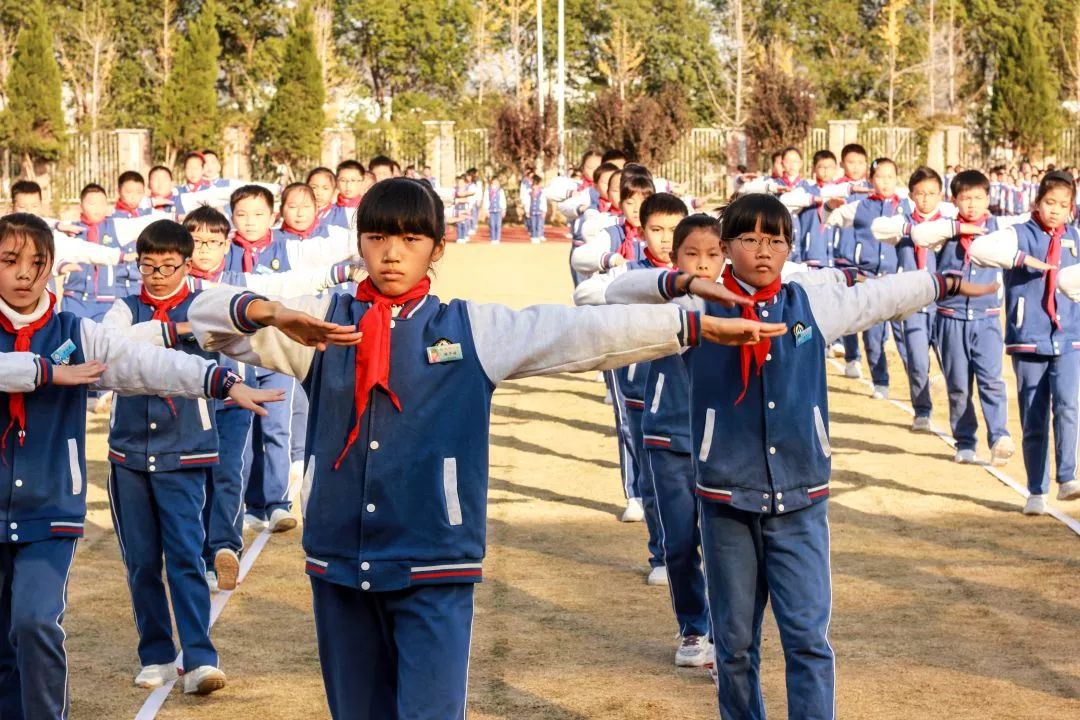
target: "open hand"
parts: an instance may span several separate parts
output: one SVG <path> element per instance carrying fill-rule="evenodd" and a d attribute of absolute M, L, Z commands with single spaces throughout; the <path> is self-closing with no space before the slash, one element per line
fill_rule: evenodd
<path fill-rule="evenodd" d="M 84 229 L 82 225 L 63 221 L 57 223 L 56 228 L 59 232 L 66 234 L 70 236 L 75 236 L 81 233 Z"/>
<path fill-rule="evenodd" d="M 257 300 L 249 305 L 248 314 L 249 318 L 257 323 L 276 327 L 289 338 L 301 344 L 325 351 L 328 345 L 339 345 L 346 346 L 359 344 L 362 335 L 354 326 L 338 325 L 289 308 L 277 302 Z"/>
<path fill-rule="evenodd" d="M 268 416 L 268 411 L 261 406 L 263 403 L 278 402 L 284 399 L 284 389 L 256 389 L 238 382 L 229 389 L 229 396 L 238 406 L 251 411 L 260 416 Z"/>
<path fill-rule="evenodd" d="M 987 234 L 987 230 L 985 227 L 971 223 L 961 222 L 959 225 L 959 235 L 965 235 L 978 236 Z"/>
<path fill-rule="evenodd" d="M 688 286 L 683 289 L 688 290 L 691 294 L 696 295 L 707 301 L 718 303 L 725 307 L 730 308 L 740 305 L 751 306 L 752 302 L 749 297 L 736 294 L 720 283 L 712 282 L 696 277 L 691 277 Z"/>
<path fill-rule="evenodd" d="M 100 361 L 92 360 L 80 364 L 72 365 L 54 365 L 52 384 L 62 386 L 68 386 L 87 385 L 95 383 L 99 380 L 108 367 Z"/>
<path fill-rule="evenodd" d="M 83 270 L 80 263 L 64 262 L 59 266 L 59 274 L 64 275 Z"/>
<path fill-rule="evenodd" d="M 987 295 L 998 292 L 1000 284 L 995 282 L 989 283 L 974 283 L 967 281 L 961 281 L 957 294 L 966 297 L 975 297 Z"/>
<path fill-rule="evenodd" d="M 741 318 L 719 318 L 711 316 L 702 316 L 702 337 L 709 342 L 724 345 L 740 345 L 756 343 L 762 339 L 782 336 L 787 330 L 787 325 L 780 323 L 767 323 Z"/>
<path fill-rule="evenodd" d="M 1026 267 L 1044 272 L 1047 271 L 1057 269 L 1057 267 L 1026 254 L 1023 262 Z"/>

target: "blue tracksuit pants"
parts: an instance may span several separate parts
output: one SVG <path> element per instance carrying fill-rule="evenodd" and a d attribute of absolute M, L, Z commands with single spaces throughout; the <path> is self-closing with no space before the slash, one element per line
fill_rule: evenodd
<path fill-rule="evenodd" d="M 288 484 L 292 441 L 291 436 L 295 383 L 292 377 L 278 373 L 257 374 L 258 387 L 265 389 L 282 389 L 286 394 L 281 402 L 266 405 L 268 416 L 256 416 L 253 421 L 252 440 L 245 456 L 245 465 L 250 471 L 245 497 L 246 512 L 262 519 L 268 519 L 275 508 L 291 509 Z"/>
<path fill-rule="evenodd" d="M 958 449 L 975 449 L 978 443 L 976 435 L 978 427 L 973 400 L 973 384 L 977 385 L 989 442 L 991 446 L 1001 437 L 1009 434 L 1007 428 L 1007 401 L 1004 381 L 1002 377 L 1003 338 L 999 317 L 990 317 L 973 320 L 959 319 L 938 314 L 934 320 L 934 334 L 948 391 L 951 429 Z"/>
<path fill-rule="evenodd" d="M 1046 356 L 1030 354 L 1016 354 L 1012 356 L 1014 370 L 1017 378 L 1021 425 L 1023 433 L 1022 447 L 1029 492 L 1033 494 L 1048 494 L 1050 486 L 1049 469 L 1050 423 L 1051 411 L 1053 415 L 1054 451 L 1057 482 L 1062 483 L 1076 479 L 1077 438 L 1078 430 L 1078 393 L 1080 389 L 1080 353 L 1073 351 L 1060 356 Z"/>

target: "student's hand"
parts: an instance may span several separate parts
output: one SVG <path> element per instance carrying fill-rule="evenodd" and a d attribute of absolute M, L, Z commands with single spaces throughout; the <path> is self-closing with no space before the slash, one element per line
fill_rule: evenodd
<path fill-rule="evenodd" d="M 763 323 L 742 318 L 719 318 L 711 316 L 702 315 L 702 337 L 707 341 L 722 345 L 740 345 L 756 343 L 762 339 L 782 336 L 787 330 L 787 325 L 780 323 Z"/>
<path fill-rule="evenodd" d="M 80 271 L 83 269 L 81 264 L 66 262 L 61 264 L 57 272 L 62 275 L 67 275 L 74 272 Z"/>
<path fill-rule="evenodd" d="M 873 191 L 873 189 L 867 186 L 853 184 L 848 190 L 853 194 L 871 194 Z"/>
<path fill-rule="evenodd" d="M 99 361 L 93 360 L 74 365 L 54 365 L 53 370 L 53 377 L 52 384 L 62 386 L 72 386 L 93 384 L 99 380 L 108 367 Z"/>
<path fill-rule="evenodd" d="M 608 263 L 609 269 L 625 264 L 627 261 L 625 257 L 618 254 L 616 254 L 609 258 Z"/>
<path fill-rule="evenodd" d="M 1026 254 L 1023 262 L 1026 267 L 1044 272 L 1047 271 L 1057 269 L 1056 266 L 1047 263 L 1043 261 Z"/>
<path fill-rule="evenodd" d="M 978 236 L 987 234 L 987 229 L 984 227 L 970 223 L 961 222 L 959 226 L 959 233 L 962 235 L 971 235 Z"/>
<path fill-rule="evenodd" d="M 362 335 L 354 326 L 338 325 L 289 308 L 277 302 L 257 300 L 248 305 L 248 318 L 259 324 L 276 327 L 288 337 L 301 344 L 325 351 L 328 345 L 354 346 L 360 342 Z"/>
<path fill-rule="evenodd" d="M 704 300 L 718 303 L 725 307 L 730 308 L 740 305 L 751 306 L 752 302 L 749 297 L 738 295 L 727 288 L 721 283 L 708 281 L 698 277 L 690 276 L 689 283 L 681 288 L 684 292 L 689 291 L 689 293 L 700 297 Z M 686 281 L 680 280 L 680 284 Z"/>
<path fill-rule="evenodd" d="M 260 416 L 268 416 L 268 411 L 261 406 L 263 403 L 278 402 L 284 399 L 284 389 L 257 389 L 238 382 L 230 388 L 228 396 L 240 407 L 251 411 Z"/>
<path fill-rule="evenodd" d="M 367 276 L 366 266 L 362 261 L 351 266 L 349 276 L 352 281 L 358 284 L 362 282 Z"/>
<path fill-rule="evenodd" d="M 64 221 L 62 221 L 57 223 L 56 228 L 57 230 L 70 236 L 74 236 L 77 235 L 83 231 L 83 226 Z"/>
<path fill-rule="evenodd" d="M 133 262 L 137 261 L 138 257 L 138 252 L 134 251 L 130 251 L 122 254 L 121 261 L 124 262 Z"/>
<path fill-rule="evenodd" d="M 192 326 L 190 322 L 184 321 L 186 322 L 179 322 L 175 324 L 175 328 L 178 335 L 188 334 L 192 333 Z"/>
<path fill-rule="evenodd" d="M 988 295 L 996 292 L 1000 289 L 1000 284 L 995 282 L 991 283 L 974 283 L 967 281 L 961 281 L 957 294 L 961 296 L 970 297 L 975 297 Z"/>
<path fill-rule="evenodd" d="M 831 211 L 837 209 L 845 204 L 845 198 L 831 198 L 824 202 L 826 208 Z"/>

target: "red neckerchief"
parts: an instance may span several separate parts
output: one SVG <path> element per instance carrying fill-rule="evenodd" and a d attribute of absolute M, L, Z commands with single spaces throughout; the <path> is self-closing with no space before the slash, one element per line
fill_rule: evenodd
<path fill-rule="evenodd" d="M 168 312 L 179 306 L 190 294 L 190 289 L 185 281 L 177 291 L 172 295 L 166 298 L 158 298 L 151 295 L 144 284 L 140 294 L 140 301 L 154 309 L 152 319 L 163 322 L 170 322 Z"/>
<path fill-rule="evenodd" d="M 578 192 L 584 191 L 589 189 L 593 187 L 594 183 L 591 178 L 583 178 L 578 188 Z"/>
<path fill-rule="evenodd" d="M 243 238 L 237 233 L 233 238 L 233 242 L 243 249 L 242 269 L 244 273 L 252 272 L 257 260 L 257 254 L 271 245 L 272 241 L 272 231 L 268 230 L 266 234 L 260 239 L 256 241 L 250 241 Z"/>
<path fill-rule="evenodd" d="M 318 216 L 306 230 L 299 230 L 293 227 L 283 220 L 282 225 L 280 229 L 284 232 L 290 234 L 295 235 L 301 240 L 307 240 L 319 227 L 320 224 Z"/>
<path fill-rule="evenodd" d="M 969 258 L 970 247 L 973 241 L 976 236 L 962 234 L 957 238 L 964 252 L 964 268 L 966 269 L 970 261 Z M 958 218 L 961 223 L 972 224 L 984 227 L 989 215 L 985 215 L 977 220 L 970 220 L 959 215 Z"/>
<path fill-rule="evenodd" d="M 802 181 L 801 176 L 796 176 L 790 179 L 785 176 L 780 176 L 778 179 L 784 186 L 790 189 L 797 187 Z"/>
<path fill-rule="evenodd" d="M 331 202 L 325 207 L 317 211 L 316 217 L 320 221 L 324 220 L 330 213 L 335 206 L 335 203 Z"/>
<path fill-rule="evenodd" d="M 733 273 L 724 273 L 723 283 L 726 288 L 738 295 L 751 298 L 753 306 L 741 305 L 741 314 L 744 319 L 759 321 L 754 307 L 759 302 L 769 302 L 777 295 L 781 288 L 782 282 L 779 276 L 767 286 L 758 289 L 751 296 L 734 277 Z M 761 374 L 765 360 L 771 348 L 771 338 L 764 338 L 751 345 L 747 344 L 740 346 L 741 374 L 743 385 L 742 391 L 736 400 L 735 405 L 739 404 L 744 398 L 748 388 L 751 365 L 756 362 L 758 375 Z"/>
<path fill-rule="evenodd" d="M 1060 265 L 1061 249 L 1061 239 L 1066 231 L 1066 226 L 1062 225 L 1055 229 L 1048 228 L 1037 213 L 1033 213 L 1032 218 L 1041 230 L 1050 236 L 1050 243 L 1045 261 L 1054 268 L 1046 272 L 1043 300 L 1043 307 L 1055 328 L 1060 331 L 1061 327 L 1056 310 L 1056 281 Z"/>
<path fill-rule="evenodd" d="M 16 330 L 11 320 L 5 315 L 0 312 L 0 328 L 15 336 L 14 352 L 30 352 L 32 336 L 53 318 L 55 306 L 55 296 L 51 293 L 47 293 L 49 300 L 49 305 L 46 311 L 40 318 L 25 326 Z M 6 448 L 6 439 L 10 431 L 17 421 L 19 427 L 18 437 L 20 448 L 24 445 L 26 425 L 25 401 L 23 393 L 8 393 L 8 405 L 10 420 L 0 439 L 0 449 Z"/>
<path fill-rule="evenodd" d="M 893 213 L 894 215 L 901 199 L 897 195 L 885 196 L 875 191 L 868 196 L 866 200 L 873 201 L 887 202 L 891 203 Z"/>
<path fill-rule="evenodd" d="M 363 194 L 354 198 L 346 198 L 339 193 L 337 199 L 336 204 L 341 207 L 352 208 L 357 208 L 362 200 Z"/>
<path fill-rule="evenodd" d="M 598 210 L 603 213 L 611 212 L 612 204 L 609 199 L 602 197 L 598 197 Z"/>
<path fill-rule="evenodd" d="M 125 213 L 130 217 L 135 218 L 139 217 L 139 209 L 138 205 L 132 206 L 126 204 L 122 199 L 118 199 L 115 206 L 115 211 Z"/>
<path fill-rule="evenodd" d="M 653 267 L 660 268 L 671 268 L 672 264 L 669 262 L 665 262 L 660 259 L 654 254 L 652 252 L 650 248 L 646 245 L 644 252 L 644 257 Z"/>
<path fill-rule="evenodd" d="M 203 190 L 209 189 L 211 186 L 210 182 L 202 178 L 199 182 L 193 185 L 190 183 L 186 183 L 184 187 L 185 187 L 188 192 L 195 192 Z"/>
<path fill-rule="evenodd" d="M 356 346 L 355 361 L 354 393 L 355 423 L 349 434 L 344 448 L 334 464 L 334 470 L 339 468 L 345 456 L 359 435 L 360 423 L 369 400 L 370 393 L 377 387 L 382 387 L 398 412 L 402 410 L 401 403 L 389 386 L 391 339 L 391 305 L 401 305 L 428 295 L 431 280 L 426 277 L 411 289 L 398 296 L 386 296 L 379 291 L 370 278 L 365 279 L 358 287 L 356 293 L 357 301 L 372 303 L 357 325 L 364 339 Z"/>
<path fill-rule="evenodd" d="M 926 268 L 927 248 L 912 243 L 914 249 L 914 253 L 917 269 L 922 270 Z M 912 218 L 916 224 L 920 224 L 924 222 L 932 221 L 940 218 L 940 210 L 936 211 L 931 217 L 923 217 L 917 209 L 912 209 Z"/>
<path fill-rule="evenodd" d="M 204 280 L 212 281 L 216 282 L 221 276 L 225 267 L 225 258 L 223 258 L 221 263 L 217 269 L 212 271 L 203 271 L 192 265 L 189 270 L 189 274 L 194 277 Z"/>
<path fill-rule="evenodd" d="M 100 244 L 99 230 L 101 222 L 93 223 L 87 219 L 86 215 L 80 215 L 80 223 L 86 227 L 86 241 L 91 243 Z"/>
<path fill-rule="evenodd" d="M 618 253 L 628 260 L 633 260 L 637 258 L 638 254 L 638 248 L 641 237 L 640 229 L 633 226 L 628 223 L 623 223 L 624 235 L 624 239 L 619 248 Z"/>

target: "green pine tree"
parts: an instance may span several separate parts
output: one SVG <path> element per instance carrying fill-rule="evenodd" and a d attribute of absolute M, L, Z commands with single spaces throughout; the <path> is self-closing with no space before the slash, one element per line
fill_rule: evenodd
<path fill-rule="evenodd" d="M 303 0 L 294 14 L 284 48 L 284 55 L 274 97 L 257 130 L 255 140 L 260 151 L 274 163 L 311 164 L 318 161 L 321 153 L 321 140 L 325 122 L 324 110 L 325 94 L 321 68 L 315 49 L 311 3 Z"/>
<path fill-rule="evenodd" d="M 220 141 L 220 127 L 216 86 L 220 48 L 216 23 L 216 8 L 212 0 L 204 4 L 197 16 L 188 25 L 188 32 L 178 45 L 171 73 L 165 86 L 161 102 L 161 112 L 154 140 L 170 163 L 180 151 L 215 147 Z"/>
<path fill-rule="evenodd" d="M 29 8 L 25 24 L 18 36 L 10 73 L 7 80 L 6 93 L 9 102 L 4 123 L 10 148 L 21 156 L 25 175 L 32 176 L 34 162 L 59 159 L 62 151 L 65 126 L 61 98 L 61 72 L 54 53 L 54 37 L 44 6 L 40 0 L 36 0 Z"/>
<path fill-rule="evenodd" d="M 1062 112 L 1059 102 L 1059 81 L 1050 67 L 1047 49 L 1043 38 L 1047 35 L 1042 20 L 1041 4 L 1034 0 L 1021 0 L 1016 12 L 1010 16 L 1003 41 L 998 52 L 996 77 L 992 89 L 990 109 L 990 122 L 992 130 L 1000 137 L 1006 138 L 1020 152 L 1029 155 L 1035 150 L 1052 148 Z"/>

